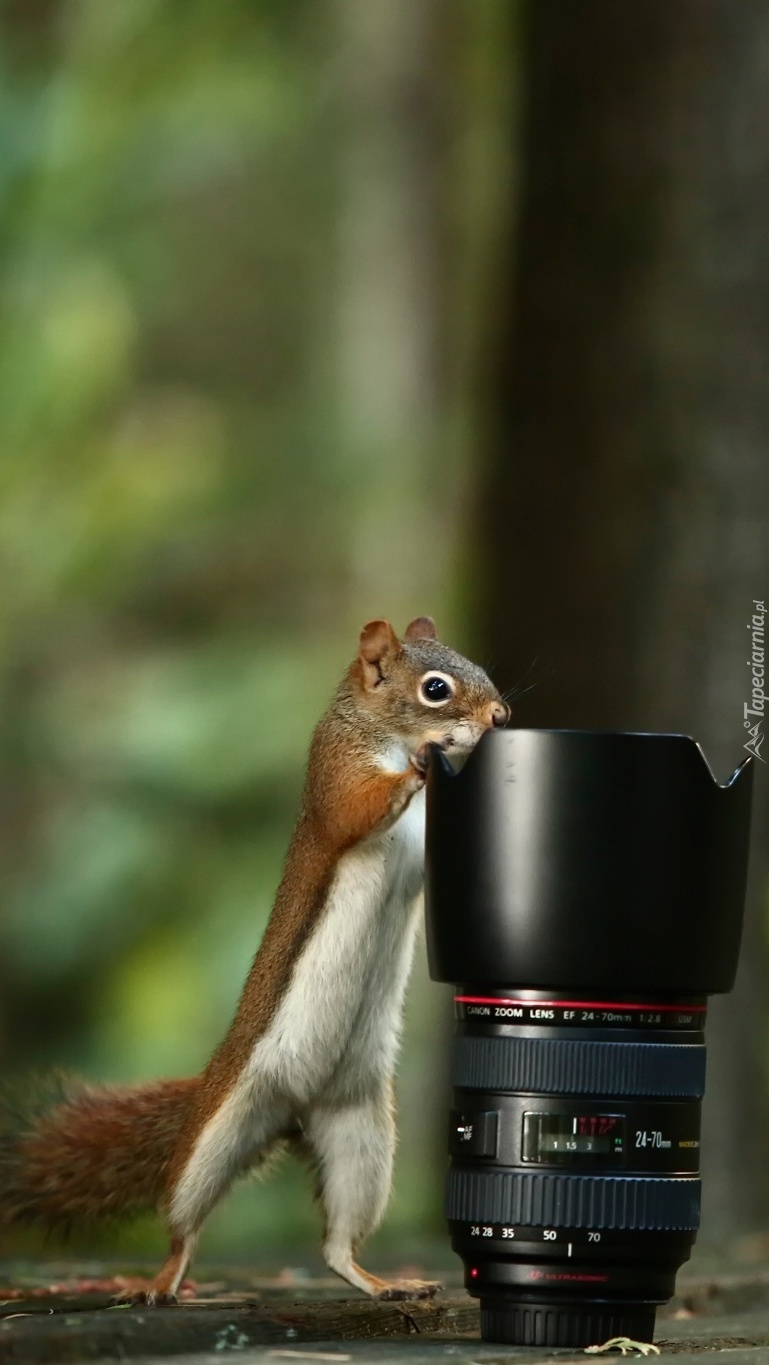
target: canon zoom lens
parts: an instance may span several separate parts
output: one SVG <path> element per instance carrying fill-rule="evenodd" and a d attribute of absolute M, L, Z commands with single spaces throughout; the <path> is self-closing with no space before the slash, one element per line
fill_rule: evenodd
<path fill-rule="evenodd" d="M 646 1342 L 653 1334 L 656 1305 L 672 1296 L 677 1269 L 689 1257 L 700 1215 L 699 1161 L 700 1107 L 705 1075 L 704 1001 L 603 1000 L 548 991 L 496 990 L 466 986 L 456 996 L 457 1028 L 450 1069 L 455 1101 L 450 1120 L 450 1168 L 445 1196 L 452 1246 L 464 1261 L 466 1289 L 480 1299 L 482 1336 L 493 1341 L 541 1345 L 586 1345 L 622 1335 Z"/>
<path fill-rule="evenodd" d="M 707 995 L 732 989 L 738 959 L 747 868 L 752 772 L 744 763 L 723 786 L 716 781 L 699 748 L 688 736 L 537 730 L 498 730 L 485 735 L 457 775 L 434 750 L 427 788 L 426 875 L 427 942 L 431 976 L 454 986 L 458 1021 L 451 1062 L 452 1104 L 446 1210 L 453 1245 L 465 1264 L 467 1290 L 480 1298 L 483 1339 L 510 1344 L 585 1346 L 619 1336 L 651 1340 L 657 1305 L 672 1296 L 676 1270 L 689 1256 L 699 1219 L 700 1104 L 705 1080 L 704 1018 Z"/>

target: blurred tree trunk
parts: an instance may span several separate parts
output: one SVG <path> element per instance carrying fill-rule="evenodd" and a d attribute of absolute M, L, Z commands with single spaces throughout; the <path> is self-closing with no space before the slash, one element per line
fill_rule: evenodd
<path fill-rule="evenodd" d="M 509 686 L 529 671 L 534 690 L 515 709 L 520 724 L 682 730 L 700 739 L 721 782 L 743 756 L 743 703 L 749 696 L 746 641 L 753 599 L 767 596 L 769 561 L 769 232 L 769 5 L 759 0 L 587 0 L 528 0 L 523 34 L 525 82 L 517 249 L 506 289 L 490 399 L 494 423 L 483 513 L 485 646 L 500 681 Z M 768 1124 L 766 1074 L 767 973 L 762 899 L 767 873 L 767 773 L 758 763 L 751 884 L 741 973 L 736 994 L 714 1004 L 708 1029 L 709 1074 L 704 1141 L 705 1236 L 734 1234 L 769 1222 Z"/>
<path fill-rule="evenodd" d="M 334 0 L 338 37 L 338 95 L 342 117 L 339 146 L 339 229 L 336 290 L 335 382 L 339 420 L 339 459 L 347 468 L 352 497 L 346 551 L 355 603 L 367 599 L 369 615 L 389 614 L 401 628 L 412 615 L 431 610 L 430 601 L 444 600 L 454 537 L 445 532 L 460 519 L 453 478 L 435 480 L 436 452 L 445 443 L 448 373 L 451 363 L 447 324 L 453 281 L 448 168 L 457 134 L 446 91 L 456 92 L 458 6 L 448 0 Z M 409 1008 L 409 1057 L 399 1076 L 400 1182 L 405 1180 L 412 1206 L 438 1209 L 445 1148 L 446 1094 L 433 1062 L 437 1012 L 447 1002 L 443 994 L 426 988 L 424 954 L 419 952 Z M 440 1159 L 428 1163 L 425 1147 L 425 1108 L 437 1116 L 432 1130 L 439 1133 Z M 431 1185 L 422 1174 L 427 1166 L 435 1174 Z M 415 583 L 427 594 L 417 601 Z"/>
<path fill-rule="evenodd" d="M 338 398 L 340 459 L 350 468 L 355 493 L 365 477 L 368 509 L 354 508 L 349 520 L 349 559 L 357 590 L 371 601 L 371 611 L 422 612 L 428 608 L 414 600 L 414 582 L 426 583 L 428 596 L 444 598 L 451 539 L 445 535 L 446 520 L 458 517 L 453 479 L 432 483 L 437 451 L 445 441 L 448 374 L 451 362 L 447 328 L 453 285 L 449 165 L 456 137 L 456 109 L 446 96 L 456 88 L 458 6 L 445 0 L 334 0 L 338 37 L 339 106 L 343 115 L 339 143 L 339 228 L 336 291 L 336 390 Z M 434 548 L 426 564 L 425 540 Z"/>

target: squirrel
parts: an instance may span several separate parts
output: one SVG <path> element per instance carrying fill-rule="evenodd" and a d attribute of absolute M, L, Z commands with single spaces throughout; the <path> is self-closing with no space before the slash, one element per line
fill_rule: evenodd
<path fill-rule="evenodd" d="M 363 1270 L 354 1260 L 360 1245 L 381 1220 L 389 1194 L 395 1142 L 394 1074 L 404 996 L 415 944 L 424 871 L 424 794 L 430 743 L 450 754 L 467 754 L 488 728 L 506 724 L 510 710 L 482 668 L 438 641 L 431 617 L 418 617 L 399 639 L 389 622 L 377 619 L 363 627 L 356 656 L 312 736 L 301 808 L 269 920 L 228 1032 L 200 1076 L 111 1089 L 58 1078 L 40 1097 L 0 1103 L 0 1227 L 26 1223 L 50 1231 L 155 1209 L 164 1215 L 170 1236 L 168 1258 L 139 1300 L 151 1304 L 173 1302 L 196 1249 L 201 1224 L 237 1177 L 255 1170 L 277 1149 L 289 1147 L 310 1159 L 324 1221 L 323 1252 L 327 1266 L 351 1285 L 377 1298 L 426 1297 L 439 1286 L 418 1280 L 386 1281 Z"/>

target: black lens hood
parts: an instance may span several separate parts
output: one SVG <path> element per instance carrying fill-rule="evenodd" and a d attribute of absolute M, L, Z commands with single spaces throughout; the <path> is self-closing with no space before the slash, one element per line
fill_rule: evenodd
<path fill-rule="evenodd" d="M 457 775 L 437 749 L 433 750 L 427 789 L 426 892 L 428 954 L 432 978 L 440 981 L 535 988 L 592 988 L 630 995 L 700 995 L 730 990 L 734 983 L 741 935 L 747 867 L 753 764 L 746 759 L 724 786 L 717 783 L 698 744 L 687 735 L 524 729 L 488 731 Z"/>

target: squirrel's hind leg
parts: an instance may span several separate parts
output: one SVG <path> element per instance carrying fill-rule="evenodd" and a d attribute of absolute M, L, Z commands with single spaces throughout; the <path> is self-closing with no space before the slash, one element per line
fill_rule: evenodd
<path fill-rule="evenodd" d="M 390 1082 L 385 1082 L 375 1099 L 343 1106 L 313 1107 L 305 1121 L 304 1139 L 316 1168 L 319 1198 L 323 1208 L 325 1224 L 323 1254 L 329 1268 L 353 1286 L 374 1297 L 389 1298 L 414 1298 L 431 1296 L 440 1287 L 437 1283 L 418 1280 L 387 1281 L 365 1271 L 355 1261 L 356 1250 L 380 1222 L 389 1196 L 395 1141 L 395 1126 Z"/>
<path fill-rule="evenodd" d="M 123 1300 L 128 1299 L 129 1302 L 151 1306 L 163 1306 L 176 1303 L 178 1292 L 196 1250 L 198 1235 L 197 1231 L 184 1236 L 172 1236 L 168 1257 L 147 1290 L 120 1296 Z"/>
<path fill-rule="evenodd" d="M 171 1244 L 168 1257 L 146 1292 L 136 1297 L 150 1305 L 173 1303 L 194 1254 L 203 1221 L 229 1189 L 235 1178 L 245 1173 L 267 1155 L 288 1126 L 286 1114 L 277 1114 L 275 1104 L 260 1104 L 258 1094 L 251 1082 L 235 1085 L 199 1130 L 193 1145 L 183 1148 L 172 1173 L 165 1205 Z"/>

